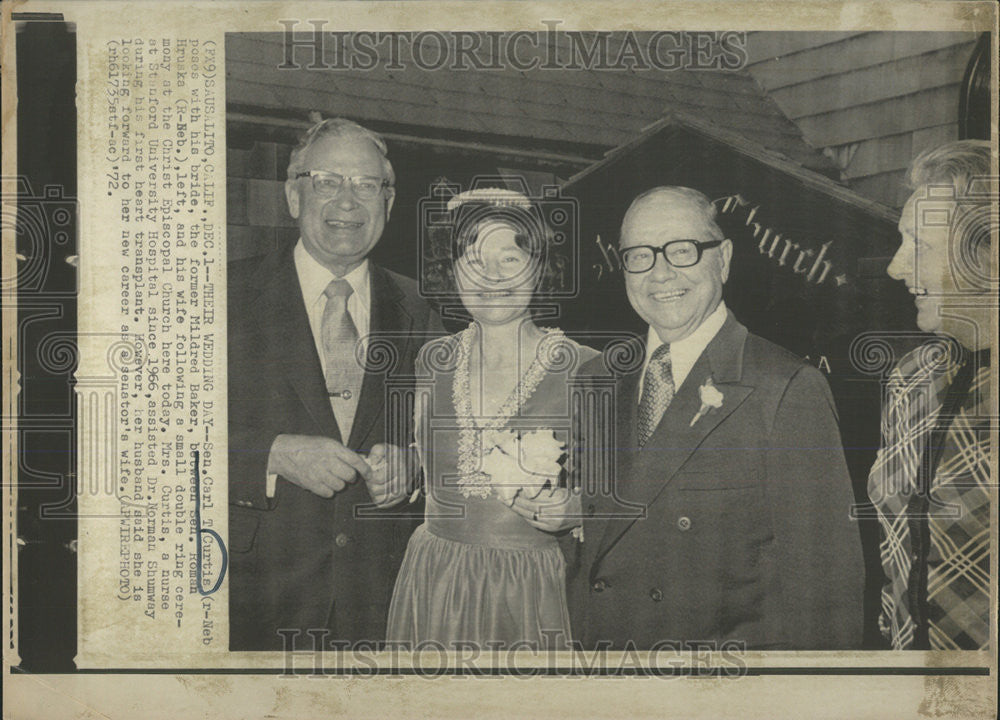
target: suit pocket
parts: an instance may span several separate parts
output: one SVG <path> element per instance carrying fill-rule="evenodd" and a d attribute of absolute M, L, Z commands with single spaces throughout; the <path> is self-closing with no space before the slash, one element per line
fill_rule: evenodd
<path fill-rule="evenodd" d="M 230 553 L 250 553 L 255 546 L 260 523 L 260 515 L 261 511 L 230 505 L 229 518 L 228 546 Z"/>

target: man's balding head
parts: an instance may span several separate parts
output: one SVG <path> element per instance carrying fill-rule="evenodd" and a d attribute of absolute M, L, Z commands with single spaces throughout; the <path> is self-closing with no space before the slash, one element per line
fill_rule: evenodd
<path fill-rule="evenodd" d="M 652 252 L 652 266 L 640 272 L 625 272 L 625 279 L 629 300 L 636 312 L 655 329 L 665 343 L 677 342 L 694 332 L 717 307 L 722 298 L 722 288 L 728 277 L 733 247 L 715 221 L 715 208 L 704 194 L 687 187 L 658 187 L 643 193 L 632 202 L 622 222 L 620 248 L 623 252 L 638 246 L 646 246 L 645 258 Z M 675 251 L 679 248 L 691 248 L 685 251 L 693 265 L 679 267 L 667 261 L 665 251 L 672 247 L 675 263 L 682 261 Z M 669 245 L 683 240 L 693 241 L 694 245 Z"/>

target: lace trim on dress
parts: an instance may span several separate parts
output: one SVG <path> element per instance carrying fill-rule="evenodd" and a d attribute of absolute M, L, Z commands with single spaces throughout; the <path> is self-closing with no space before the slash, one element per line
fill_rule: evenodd
<path fill-rule="evenodd" d="M 493 438 L 527 402 L 547 373 L 547 368 L 541 360 L 542 352 L 538 351 L 516 386 L 495 414 L 482 424 L 476 422 L 472 410 L 470 372 L 472 345 L 478 333 L 474 322 L 459 334 L 455 372 L 453 378 L 453 403 L 456 409 L 459 428 L 458 455 L 459 490 L 464 497 L 489 497 L 493 489 L 491 476 L 480 470 L 483 457 L 496 443 Z M 541 328 L 546 335 L 539 344 L 540 351 L 543 343 L 560 343 L 564 338 L 563 332 L 556 328 Z"/>

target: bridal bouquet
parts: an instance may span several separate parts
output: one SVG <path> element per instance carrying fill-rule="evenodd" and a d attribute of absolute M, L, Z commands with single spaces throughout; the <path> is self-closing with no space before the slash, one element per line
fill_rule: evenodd
<path fill-rule="evenodd" d="M 497 495 L 510 506 L 519 492 L 533 499 L 547 485 L 555 486 L 563 468 L 561 462 L 564 456 L 564 445 L 557 439 L 553 430 L 545 428 L 526 432 L 513 430 L 495 431 L 484 440 L 484 453 L 480 470 L 491 477 L 491 483 Z"/>

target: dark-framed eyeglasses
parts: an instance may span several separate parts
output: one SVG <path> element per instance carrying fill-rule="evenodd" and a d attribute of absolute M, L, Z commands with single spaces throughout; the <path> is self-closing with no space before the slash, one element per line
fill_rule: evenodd
<path fill-rule="evenodd" d="M 344 176 L 334 172 L 317 170 L 298 172 L 295 178 L 311 177 L 314 191 L 321 196 L 332 196 L 338 193 L 346 180 L 357 199 L 367 200 L 374 199 L 384 188 L 392 186 L 389 181 L 378 177 L 370 176 Z"/>
<path fill-rule="evenodd" d="M 682 268 L 694 266 L 700 262 L 704 250 L 717 247 L 722 244 L 723 240 L 701 241 L 690 239 L 681 239 L 668 242 L 659 247 L 647 245 L 631 246 L 620 251 L 623 267 L 626 272 L 633 273 L 642 273 L 648 271 L 654 267 L 658 253 L 662 254 L 667 262 L 672 266 Z"/>

